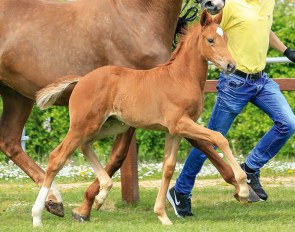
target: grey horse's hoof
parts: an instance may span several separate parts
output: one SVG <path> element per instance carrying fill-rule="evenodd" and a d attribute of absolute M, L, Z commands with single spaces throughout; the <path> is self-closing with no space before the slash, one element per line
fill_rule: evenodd
<path fill-rule="evenodd" d="M 85 222 L 90 221 L 90 216 L 89 215 L 87 216 L 81 215 L 73 211 L 72 214 L 73 219 L 74 219 L 79 222 Z"/>
<path fill-rule="evenodd" d="M 60 217 L 64 217 L 64 210 L 63 203 L 60 202 L 60 203 L 55 202 L 51 201 L 46 201 L 45 203 L 45 207 L 47 211 L 55 215 Z"/>

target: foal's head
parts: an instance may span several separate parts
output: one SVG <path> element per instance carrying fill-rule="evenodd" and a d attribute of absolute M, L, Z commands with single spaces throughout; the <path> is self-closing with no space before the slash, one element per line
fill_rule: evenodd
<path fill-rule="evenodd" d="M 227 47 L 227 40 L 226 36 L 222 30 L 219 25 L 221 21 L 222 15 L 221 11 L 214 19 L 205 9 L 201 15 L 200 19 L 201 31 L 201 35 L 199 41 L 201 48 L 201 55 L 207 60 L 211 61 L 213 64 L 227 73 L 230 73 L 234 71 L 236 67 L 236 64 L 229 51 Z"/>

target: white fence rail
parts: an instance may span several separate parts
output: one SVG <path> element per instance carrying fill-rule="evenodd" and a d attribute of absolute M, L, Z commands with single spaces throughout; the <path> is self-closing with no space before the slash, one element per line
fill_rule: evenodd
<path fill-rule="evenodd" d="M 291 61 L 286 57 L 267 57 L 266 62 L 267 64 L 280 63 L 292 63 L 292 61 Z M 211 64 L 213 63 L 209 62 L 210 65 L 213 65 Z"/>

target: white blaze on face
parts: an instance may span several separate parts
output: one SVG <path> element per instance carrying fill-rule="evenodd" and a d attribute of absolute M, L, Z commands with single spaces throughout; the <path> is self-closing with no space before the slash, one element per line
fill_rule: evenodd
<path fill-rule="evenodd" d="M 224 34 L 223 30 L 219 27 L 216 29 L 216 33 L 222 37 Z"/>

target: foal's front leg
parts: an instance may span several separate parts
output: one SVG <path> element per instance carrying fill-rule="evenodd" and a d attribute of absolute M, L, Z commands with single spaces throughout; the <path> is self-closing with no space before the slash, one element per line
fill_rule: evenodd
<path fill-rule="evenodd" d="M 235 188 L 235 192 L 234 196 L 237 196 L 239 191 L 239 186 L 236 180 L 232 169 L 218 154 L 213 147 L 212 143 L 202 140 L 197 140 L 187 139 L 193 147 L 194 147 L 202 151 L 216 168 L 227 183 L 232 184 Z"/>
<path fill-rule="evenodd" d="M 227 139 L 220 133 L 209 129 L 204 127 L 197 124 L 190 118 L 184 115 L 177 123 L 175 127 L 176 133 L 184 137 L 196 140 L 202 140 L 207 141 L 220 148 L 225 155 L 227 160 L 232 168 L 237 182 L 239 186 L 239 193 L 238 193 L 240 201 L 243 204 L 248 202 L 249 190 L 246 181 L 246 175 L 237 162 L 234 157 L 229 146 Z"/>
<path fill-rule="evenodd" d="M 181 137 L 177 136 L 173 136 L 167 133 L 166 137 L 164 154 L 164 158 L 161 184 L 157 197 L 154 208 L 154 212 L 157 214 L 159 219 L 163 225 L 169 225 L 173 224 L 168 217 L 165 210 L 165 204 L 166 196 L 169 186 L 169 184 L 174 172 L 176 163 L 176 158 L 180 143 L 181 139 Z"/>
<path fill-rule="evenodd" d="M 112 150 L 110 159 L 105 168 L 106 171 L 111 178 L 117 170 L 121 167 L 127 155 L 130 143 L 135 130 L 134 128 L 130 128 L 128 131 L 122 134 L 118 135 L 115 142 Z M 73 209 L 72 214 L 74 219 L 81 221 L 86 221 L 90 220 L 90 212 L 95 198 L 98 193 L 100 188 L 100 184 L 97 177 L 94 182 L 90 185 L 84 194 L 84 200 L 80 207 Z M 94 208 L 99 209 L 98 205 L 94 204 Z"/>

